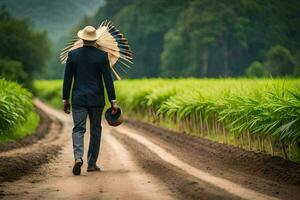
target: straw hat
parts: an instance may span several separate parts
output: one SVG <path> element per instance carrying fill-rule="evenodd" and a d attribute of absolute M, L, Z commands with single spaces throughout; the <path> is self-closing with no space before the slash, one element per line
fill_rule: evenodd
<path fill-rule="evenodd" d="M 84 29 L 78 32 L 78 37 L 75 37 L 69 41 L 65 47 L 61 51 L 60 55 L 60 59 L 61 63 L 66 63 L 68 56 L 68 52 L 75 49 L 79 48 L 83 46 L 83 40 L 89 40 L 93 41 L 96 40 L 96 45 L 94 46 L 99 49 L 108 53 L 108 58 L 111 69 L 116 79 L 121 79 L 121 73 L 125 72 L 130 69 L 133 62 L 132 53 L 128 41 L 122 33 L 115 27 L 111 21 L 105 20 L 100 25 L 96 31 L 94 27 L 90 26 L 85 27 Z"/>
<path fill-rule="evenodd" d="M 80 30 L 77 34 L 78 37 L 84 40 L 89 41 L 95 41 L 99 38 L 100 34 L 93 26 L 86 26 L 84 29 Z"/>

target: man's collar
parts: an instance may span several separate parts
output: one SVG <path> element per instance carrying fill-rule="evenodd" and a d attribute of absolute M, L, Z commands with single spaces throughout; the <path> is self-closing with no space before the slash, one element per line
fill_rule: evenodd
<path fill-rule="evenodd" d="M 83 44 L 83 47 L 96 47 L 96 45 L 92 44 Z"/>

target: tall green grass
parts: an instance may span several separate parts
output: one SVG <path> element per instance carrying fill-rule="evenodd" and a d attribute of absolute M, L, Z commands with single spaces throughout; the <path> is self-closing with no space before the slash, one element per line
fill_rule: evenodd
<path fill-rule="evenodd" d="M 300 79 L 191 79 L 149 79 L 123 80 L 116 83 L 117 96 L 118 102 L 128 117 L 146 121 L 161 126 L 195 135 L 212 139 L 217 141 L 241 147 L 247 149 L 271 154 L 281 156 L 288 159 L 299 161 L 300 127 Z M 51 95 L 55 91 L 61 91 L 57 86 L 62 83 L 60 81 L 48 82 L 42 82 L 36 83 L 45 86 L 40 88 L 44 93 L 48 90 Z"/>
<path fill-rule="evenodd" d="M 34 110 L 32 98 L 32 94 L 21 86 L 14 82 L 7 81 L 3 79 L 0 79 L 0 140 L 4 140 L 15 139 L 22 137 L 31 133 L 33 133 L 39 122 L 39 118 L 37 114 L 36 114 Z"/>
<path fill-rule="evenodd" d="M 125 80 L 117 83 L 117 94 L 119 102 L 129 117 L 144 120 L 165 127 L 216 140 L 220 142 L 227 143 L 251 150 L 263 152 L 281 156 L 289 159 L 299 161 L 300 119 L 300 79 L 200 79 L 146 79 L 144 80 Z"/>
<path fill-rule="evenodd" d="M 45 80 L 39 80 L 34 82 L 35 95 L 47 102 L 51 105 L 56 108 L 62 108 L 62 96 L 61 98 L 62 92 L 62 81 L 60 80 L 53 80 L 49 81 Z"/>

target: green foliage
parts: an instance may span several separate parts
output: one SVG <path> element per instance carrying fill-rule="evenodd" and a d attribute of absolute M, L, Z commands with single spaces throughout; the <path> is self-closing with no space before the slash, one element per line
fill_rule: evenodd
<path fill-rule="evenodd" d="M 2 59 L 0 59 L 0 77 L 4 78 L 8 80 L 16 80 L 21 83 L 24 82 L 26 82 L 27 75 L 23 70 L 22 63 L 18 61 Z"/>
<path fill-rule="evenodd" d="M 295 69 L 294 74 L 296 77 L 300 77 L 300 66 L 296 66 Z"/>
<path fill-rule="evenodd" d="M 300 85 L 299 79 L 185 79 L 148 79 L 143 80 L 123 80 L 116 83 L 118 101 L 124 111 L 129 117 L 154 123 L 158 125 L 177 130 L 206 137 L 227 143 L 240 146 L 242 143 L 244 148 L 265 152 L 295 160 L 299 159 L 299 152 L 295 150 L 300 139 L 300 117 L 299 113 L 300 105 Z M 289 149 L 288 153 L 282 151 L 282 149 Z M 266 141 L 271 144 L 266 146 Z M 240 143 L 236 142 L 240 139 Z"/>
<path fill-rule="evenodd" d="M 95 13 L 99 6 L 103 5 L 104 1 L 102 0 L 63 0 L 54 0 L 41 2 L 40 0 L 0 0 L 0 6 L 4 5 L 9 13 L 14 17 L 19 19 L 26 18 L 30 19 L 34 24 L 34 30 L 39 31 L 47 31 L 47 34 L 51 40 L 51 56 L 49 62 L 46 63 L 46 68 L 41 67 L 43 70 L 42 74 L 39 74 L 38 78 L 44 77 L 49 78 L 62 78 L 63 74 L 63 65 L 60 64 L 58 59 L 60 50 L 69 39 L 69 35 L 72 30 L 85 15 L 91 15 Z M 48 44 L 44 42 L 40 42 L 38 45 L 40 52 L 45 55 L 49 53 L 43 49 Z"/>
<path fill-rule="evenodd" d="M 24 123 L 17 128 L 10 134 L 8 135 L 0 135 L 0 142 L 13 141 L 24 137 L 35 133 L 40 121 L 40 119 L 39 115 L 35 112 L 29 112 L 27 118 Z"/>
<path fill-rule="evenodd" d="M 268 72 L 267 71 L 261 62 L 257 61 L 255 61 L 251 63 L 251 65 L 247 68 L 245 72 L 246 76 L 251 77 L 264 77 L 268 75 Z"/>
<path fill-rule="evenodd" d="M 0 38 L 1 36 L 0 45 L 0 57 L 6 60 L 1 62 L 2 67 L 1 72 L 7 77 L 7 73 L 15 72 L 18 74 L 12 74 L 7 78 L 12 78 L 15 77 L 17 81 L 22 82 L 25 86 L 29 87 L 33 77 L 37 74 L 42 72 L 45 66 L 47 58 L 48 58 L 50 51 L 49 43 L 47 39 L 47 34 L 44 32 L 34 32 L 30 23 L 26 20 L 18 20 L 11 17 L 7 12 L 0 8 Z M 12 63 L 7 61 L 8 60 L 17 61 Z M 7 69 L 10 67 L 14 67 L 14 69 Z M 2 66 L 4 65 L 11 65 L 9 66 Z M 18 68 L 21 70 L 17 72 Z"/>
<path fill-rule="evenodd" d="M 286 148 L 290 149 L 288 158 L 298 160 L 300 155 L 295 146 L 300 139 L 300 117 L 299 113 L 300 105 L 300 79 L 190 79 L 141 79 L 123 80 L 116 82 L 116 90 L 118 103 L 122 108 L 125 114 L 131 118 L 142 120 L 179 131 L 183 131 L 189 133 L 232 144 L 237 145 L 236 140 L 241 140 L 242 144 L 249 144 L 245 148 L 259 151 L 266 152 L 266 148 L 263 141 L 268 141 L 271 145 L 268 152 L 274 155 L 286 156 L 282 153 L 282 148 Z M 37 95 L 59 108 L 61 107 L 61 81 L 36 81 Z"/>
<path fill-rule="evenodd" d="M 37 0 L 1 0 L 0 5 L 6 5 L 9 12 L 18 17 L 30 17 L 38 30 L 47 30 L 53 42 L 53 55 L 50 66 L 46 72 L 48 78 L 62 78 L 63 66 L 58 61 L 59 50 L 69 38 L 68 34 L 74 26 L 73 33 L 87 24 L 98 26 L 100 21 L 107 19 L 111 19 L 129 39 L 134 55 L 135 67 L 128 72 L 128 77 L 186 77 L 190 76 L 199 77 L 211 77 L 238 76 L 242 75 L 253 61 L 263 61 L 269 49 L 278 44 L 284 46 L 293 56 L 298 55 L 300 40 L 299 28 L 300 20 L 299 14 L 300 8 L 300 1 L 295 0 L 287 1 L 272 1 L 250 0 L 241 1 L 235 0 L 221 0 L 217 1 L 203 0 L 162 0 L 109 0 L 104 1 L 94 0 L 87 1 L 81 0 L 74 1 L 70 0 L 54 0 L 41 3 Z M 280 72 L 285 75 L 299 74 L 298 70 L 300 65 L 299 59 L 295 59 L 296 65 L 293 72 L 289 69 Z M 279 65 L 287 64 L 280 61 L 280 64 L 270 63 L 270 68 L 276 71 Z M 83 17 L 86 13 L 93 16 Z M 7 59 L 21 61 L 11 57 Z M 40 52 L 46 53 L 41 48 Z M 277 76 L 277 71 L 272 73 Z"/>
<path fill-rule="evenodd" d="M 292 75 L 294 71 L 294 62 L 293 57 L 288 49 L 282 46 L 278 45 L 275 45 L 277 46 L 273 46 L 267 53 L 267 56 L 266 65 L 271 74 L 275 76 L 286 75 Z"/>
<path fill-rule="evenodd" d="M 191 55 L 189 54 L 187 41 L 185 40 L 179 35 L 178 34 L 176 30 L 171 30 L 165 35 L 164 40 L 164 49 L 169 49 L 169 51 L 163 51 L 161 54 L 161 75 L 165 77 L 173 77 L 180 76 L 184 77 L 187 76 L 191 76 L 191 74 L 193 74 L 194 69 L 190 67 L 185 64 L 189 62 Z M 173 52 L 177 52 L 177 56 L 174 56 Z M 182 51 L 179 49 L 186 49 L 186 51 Z M 183 68 L 182 66 L 187 66 L 187 67 Z"/>
<path fill-rule="evenodd" d="M 13 82 L 5 81 L 4 79 L 0 79 L 0 135 L 12 135 L 16 132 L 21 133 L 17 130 L 27 121 L 28 117 L 32 115 L 31 113 L 34 113 L 34 109 L 32 99 L 32 94 L 28 91 L 17 84 Z M 34 126 L 30 126 L 31 128 Z"/>
<path fill-rule="evenodd" d="M 200 1 L 191 1 L 189 5 L 181 14 L 177 24 L 175 33 L 178 37 L 177 41 L 173 41 L 175 44 L 179 41 L 185 41 L 186 45 L 183 49 L 189 52 L 190 56 L 183 65 L 193 69 L 188 70 L 190 75 L 206 77 L 209 75 L 209 63 L 219 66 L 220 74 L 229 75 L 229 57 L 231 52 L 242 48 L 247 45 L 244 30 L 249 23 L 249 20 L 243 16 L 239 16 L 234 9 L 233 6 L 227 5 L 230 4 L 224 1 L 219 1 L 216 5 L 204 0 Z M 169 49 L 166 45 L 163 53 L 166 52 L 171 51 L 169 54 L 175 55 L 179 49 Z M 165 67 L 169 67 L 171 71 L 173 63 L 164 63 Z M 219 52 L 218 59 L 214 56 L 210 56 L 214 53 Z M 231 49 L 231 44 L 235 44 L 234 49 Z M 181 76 L 180 71 L 176 76 Z M 214 64 L 214 60 L 219 60 Z M 166 40 L 165 43 L 168 45 Z"/>
<path fill-rule="evenodd" d="M 102 20 L 108 18 L 112 20 L 128 38 L 133 50 L 135 66 L 129 73 L 128 77 L 186 77 L 190 76 L 199 77 L 209 77 L 238 76 L 243 75 L 246 69 L 253 61 L 264 60 L 266 54 L 271 47 L 280 44 L 288 49 L 294 55 L 299 49 L 300 39 L 299 35 L 300 11 L 300 2 L 296 0 L 286 1 L 272 1 L 250 0 L 241 1 L 235 0 L 220 0 L 216 1 L 206 0 L 189 0 L 183 1 L 175 0 L 147 0 L 143 1 L 135 0 L 122 1 L 118 0 L 108 1 L 95 15 L 84 20 L 84 24 L 91 23 L 96 25 Z M 283 75 L 292 75 L 291 70 L 285 70 Z"/>
<path fill-rule="evenodd" d="M 160 57 L 163 47 L 165 33 L 172 28 L 178 18 L 178 14 L 186 4 L 186 1 L 176 0 L 169 1 L 153 0 L 140 1 L 136 0 L 128 0 L 124 1 L 116 0 L 106 1 L 105 6 L 101 7 L 95 15 L 89 18 L 87 18 L 82 22 L 85 24 L 90 23 L 88 24 L 99 25 L 100 21 L 108 18 L 112 20 L 116 25 L 127 37 L 134 53 L 134 58 L 135 68 L 130 73 L 130 77 L 154 77 L 160 75 Z M 82 27 L 83 23 L 79 26 Z"/>
<path fill-rule="evenodd" d="M 295 64 L 294 71 L 294 75 L 298 77 L 300 77 L 300 48 L 294 55 Z"/>
<path fill-rule="evenodd" d="M 62 81 L 60 80 L 55 80 L 49 81 L 43 80 L 39 80 L 34 82 L 34 88 L 36 97 L 37 96 L 43 100 L 47 102 L 51 105 L 57 108 L 61 108 L 62 104 L 61 100 L 62 98 Z"/>

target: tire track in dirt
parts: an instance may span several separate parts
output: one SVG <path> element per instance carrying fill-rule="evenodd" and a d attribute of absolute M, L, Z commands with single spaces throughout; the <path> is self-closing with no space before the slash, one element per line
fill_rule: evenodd
<path fill-rule="evenodd" d="M 9 143 L 6 147 L 3 147 L 0 153 L 0 158 L 1 162 L 0 167 L 0 182 L 7 181 L 12 181 L 28 173 L 33 172 L 36 168 L 42 164 L 47 162 L 56 155 L 58 154 L 65 139 L 59 135 L 63 128 L 61 123 L 53 116 L 49 116 L 41 123 L 49 123 L 47 124 L 43 124 L 38 128 L 39 130 L 41 126 L 43 132 L 38 134 L 37 136 L 30 136 L 27 138 L 21 139 L 19 144 L 16 142 Z M 40 101 L 35 100 L 39 110 L 42 104 Z M 46 115 L 45 114 L 41 108 L 42 115 Z M 30 137 L 33 141 L 29 141 Z"/>
<path fill-rule="evenodd" d="M 63 141 L 61 153 L 54 159 L 28 174 L 13 182 L 4 182 L 0 184 L 0 199 L 20 199 L 22 200 L 33 199 L 99 199 L 103 200 L 120 199 L 137 200 L 144 199 L 148 200 L 153 199 L 176 199 L 176 195 L 172 194 L 159 179 L 152 176 L 145 172 L 134 163 L 134 156 L 127 151 L 119 141 L 109 134 L 110 129 L 103 127 L 103 138 L 101 148 L 100 158 L 98 162 L 102 169 L 101 173 L 94 172 L 86 172 L 86 161 L 85 157 L 81 176 L 74 176 L 72 173 L 73 158 L 71 136 L 72 124 L 70 115 L 66 115 L 45 105 L 41 102 L 37 100 L 37 104 L 43 111 L 48 113 L 52 117 L 58 118 L 62 122 L 63 128 L 57 133 L 61 136 L 59 140 Z M 85 134 L 85 144 L 88 144 L 89 134 Z M 85 145 L 85 154 L 87 151 L 87 145 Z M 87 133 L 89 130 L 89 126 L 87 126 Z"/>
<path fill-rule="evenodd" d="M 277 200 L 278 198 L 266 195 L 252 190 L 244 187 L 228 180 L 218 177 L 212 175 L 202 170 L 196 168 L 186 163 L 179 159 L 175 156 L 169 153 L 164 149 L 158 146 L 137 133 L 136 131 L 125 126 L 122 126 L 117 128 L 118 133 L 123 134 L 133 139 L 139 143 L 143 145 L 150 150 L 160 158 L 166 162 L 182 170 L 187 174 L 193 176 L 214 186 L 224 190 L 229 193 L 239 197 L 243 199 L 250 199 L 248 200 L 256 199 L 261 200 L 265 199 L 272 200 Z"/>
<path fill-rule="evenodd" d="M 196 151 L 192 152 L 188 159 L 182 159 L 182 154 L 175 153 L 181 150 L 173 151 L 172 140 L 161 142 L 159 136 L 154 134 L 144 132 L 140 133 L 141 130 L 131 126 L 125 125 L 115 128 L 104 125 L 102 138 L 100 158 L 98 164 L 102 169 L 102 173 L 86 173 L 86 160 L 85 158 L 81 176 L 73 176 L 72 171 L 73 160 L 71 139 L 72 121 L 71 117 L 44 104 L 40 101 L 36 99 L 35 104 L 52 118 L 52 120 L 59 120 L 63 126 L 59 129 L 52 128 L 52 133 L 36 144 L 13 150 L 6 152 L 6 157 L 9 158 L 16 156 L 29 158 L 24 160 L 19 159 L 24 166 L 29 159 L 33 158 L 35 153 L 43 148 L 51 147 L 62 148 L 61 153 L 49 162 L 34 170 L 33 173 L 28 174 L 13 182 L 5 182 L 0 184 L 0 199 L 7 199 L 90 199 L 164 199 L 186 199 L 190 200 L 199 199 L 206 199 L 213 200 L 224 199 L 228 200 L 243 199 L 278 199 L 277 196 L 273 196 L 268 193 L 259 192 L 254 189 L 246 187 L 234 181 L 211 174 L 196 165 L 190 163 L 188 160 L 193 158 Z M 87 132 L 85 136 L 85 144 L 88 144 L 89 134 L 89 126 L 87 126 Z M 170 134 L 168 137 L 176 138 L 175 135 Z M 85 145 L 85 154 L 87 151 L 87 145 Z M 13 163 L 7 162 L 7 167 Z M 147 134 L 151 134 L 151 137 L 146 137 Z M 54 152 L 47 155 L 56 155 Z M 30 166 L 26 172 L 30 171 Z"/>

